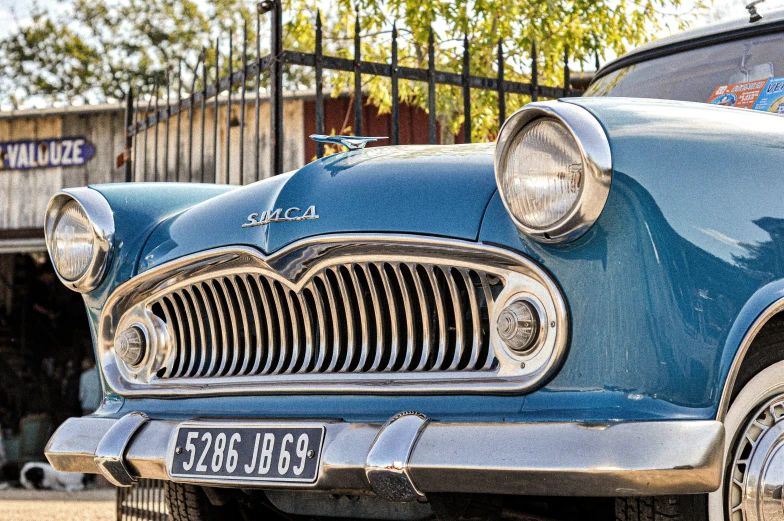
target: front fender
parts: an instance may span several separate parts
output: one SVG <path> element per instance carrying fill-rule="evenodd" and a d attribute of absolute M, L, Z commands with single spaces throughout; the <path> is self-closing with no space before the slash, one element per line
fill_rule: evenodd
<path fill-rule="evenodd" d="M 479 239 L 529 253 L 554 274 L 566 295 L 573 320 L 570 353 L 561 371 L 544 389 L 527 397 L 523 412 L 544 417 L 570 415 L 575 418 L 598 416 L 630 419 L 649 414 L 673 417 L 716 418 L 726 378 L 741 341 L 756 317 L 782 294 L 784 271 L 784 206 L 781 202 L 780 164 L 784 156 L 784 121 L 775 115 L 689 103 L 605 98 L 573 100 L 594 114 L 606 130 L 613 156 L 613 181 L 607 204 L 598 221 L 584 237 L 566 246 L 542 245 L 522 236 L 511 222 L 498 196 L 490 203 Z"/>

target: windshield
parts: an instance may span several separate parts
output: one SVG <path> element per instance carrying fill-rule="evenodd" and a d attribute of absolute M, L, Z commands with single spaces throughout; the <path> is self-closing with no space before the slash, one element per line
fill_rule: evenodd
<path fill-rule="evenodd" d="M 705 47 L 645 61 L 617 70 L 596 80 L 586 92 L 585 96 L 611 96 L 653 98 L 712 103 L 784 113 L 784 32 L 770 35 L 749 38 Z"/>

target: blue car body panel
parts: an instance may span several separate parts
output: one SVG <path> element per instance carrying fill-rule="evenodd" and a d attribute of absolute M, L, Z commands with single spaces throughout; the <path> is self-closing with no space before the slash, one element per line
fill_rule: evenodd
<path fill-rule="evenodd" d="M 333 233 L 406 233 L 475 240 L 487 204 L 495 189 L 492 162 L 492 145 L 471 146 L 378 148 L 341 153 L 310 164 L 294 173 L 259 182 L 201 204 L 166 221 L 153 235 L 142 257 L 141 269 L 145 270 L 188 253 L 231 244 L 253 246 L 266 253 L 273 252 L 297 240 L 311 236 Z M 295 207 L 301 209 L 293 215 L 300 215 L 313 204 L 320 219 L 242 228 L 250 214 Z"/>
<path fill-rule="evenodd" d="M 166 400 L 109 398 L 112 405 L 99 412 L 113 416 L 139 409 L 154 417 L 339 417 L 349 420 L 384 421 L 400 410 L 417 409 L 437 419 L 496 419 L 515 421 L 705 419 L 715 417 L 723 385 L 741 339 L 760 312 L 782 295 L 784 210 L 778 190 L 784 146 L 784 120 L 773 115 L 688 103 L 602 98 L 563 101 L 580 104 L 595 115 L 607 132 L 613 155 L 613 183 L 604 213 L 586 235 L 567 245 L 542 245 L 521 234 L 511 221 L 495 188 L 491 146 L 380 148 L 334 155 L 294 172 L 222 194 L 226 187 L 179 193 L 163 184 L 148 188 L 161 203 L 137 214 L 133 206 L 153 196 L 129 185 L 96 187 L 115 209 L 118 241 L 123 244 L 102 286 L 86 297 L 93 327 L 101 303 L 112 288 L 133 275 L 187 254 L 226 245 L 250 245 L 268 254 L 304 237 L 334 233 L 406 233 L 485 242 L 526 254 L 547 269 L 562 287 L 571 312 L 571 344 L 563 367 L 543 388 L 524 396 L 260 396 Z M 320 219 L 241 228 L 250 213 L 315 205 Z M 125 192 L 131 200 L 120 209 Z"/>

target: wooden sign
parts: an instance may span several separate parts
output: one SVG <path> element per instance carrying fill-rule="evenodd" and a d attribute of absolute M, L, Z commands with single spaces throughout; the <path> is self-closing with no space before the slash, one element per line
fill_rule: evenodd
<path fill-rule="evenodd" d="M 47 168 L 84 166 L 94 155 L 95 149 L 86 139 L 79 137 L 62 138 L 5 142 L 0 142 L 0 170 L 25 170 Z"/>

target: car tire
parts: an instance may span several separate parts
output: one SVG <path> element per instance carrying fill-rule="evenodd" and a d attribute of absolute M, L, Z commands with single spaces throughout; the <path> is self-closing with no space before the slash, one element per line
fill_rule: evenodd
<path fill-rule="evenodd" d="M 703 494 L 697 495 L 640 497 L 620 497 L 615 500 L 615 515 L 616 521 L 707 521 L 707 496 Z"/>
<path fill-rule="evenodd" d="M 208 499 L 201 488 L 197 486 L 177 483 L 167 481 L 164 485 L 166 503 L 170 518 L 174 521 L 206 521 L 210 520 L 210 503 Z"/>

